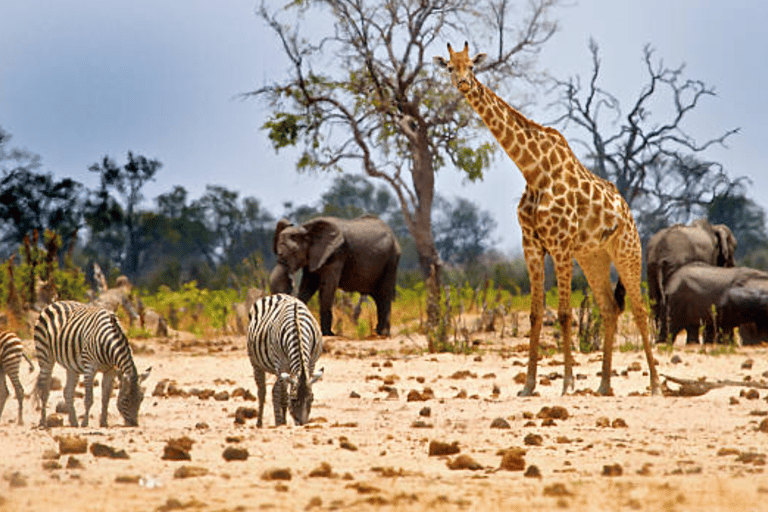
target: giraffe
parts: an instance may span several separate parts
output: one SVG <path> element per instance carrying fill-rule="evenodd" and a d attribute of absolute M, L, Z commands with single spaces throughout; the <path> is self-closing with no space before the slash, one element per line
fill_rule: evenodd
<path fill-rule="evenodd" d="M 594 175 L 579 162 L 563 136 L 555 129 L 537 124 L 511 107 L 474 76 L 473 67 L 482 64 L 487 55 L 480 53 L 470 60 L 468 42 L 461 52 L 454 52 L 448 43 L 449 61 L 437 55 L 435 63 L 449 71 L 453 85 L 460 91 L 522 173 L 527 184 L 518 205 L 518 217 L 522 231 L 524 254 L 531 284 L 531 296 L 529 357 L 525 384 L 519 396 L 532 396 L 535 391 L 539 343 L 544 305 L 544 258 L 548 252 L 554 263 L 558 286 L 558 318 L 561 329 L 564 358 L 563 395 L 574 388 L 571 347 L 571 320 L 570 293 L 574 258 L 582 269 L 592 290 L 605 326 L 601 381 L 597 393 L 610 396 L 612 352 L 618 317 L 624 306 L 624 296 L 628 293 L 635 323 L 641 335 L 649 368 L 651 394 L 656 395 L 661 392 L 649 338 L 647 314 L 641 295 L 641 273 L 642 251 L 639 235 L 630 209 L 613 184 Z M 610 278 L 611 262 L 615 266 L 620 278 L 614 292 Z"/>

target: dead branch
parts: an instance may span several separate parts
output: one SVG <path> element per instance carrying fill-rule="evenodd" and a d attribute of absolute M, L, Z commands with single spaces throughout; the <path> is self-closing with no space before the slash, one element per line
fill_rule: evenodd
<path fill-rule="evenodd" d="M 665 396 L 679 396 L 690 397 L 703 395 L 714 389 L 729 386 L 736 386 L 763 389 L 768 389 L 768 384 L 746 381 L 742 381 L 722 380 L 714 382 L 709 382 L 702 380 L 683 379 L 661 374 L 665 380 L 662 385 Z M 677 390 L 670 389 L 667 385 L 668 380 L 680 386 Z"/>

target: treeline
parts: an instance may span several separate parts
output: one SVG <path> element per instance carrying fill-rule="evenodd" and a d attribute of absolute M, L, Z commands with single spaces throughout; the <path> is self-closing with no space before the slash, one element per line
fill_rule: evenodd
<path fill-rule="evenodd" d="M 145 187 L 162 169 L 162 162 L 129 152 L 121 165 L 108 156 L 88 168 L 99 176 L 99 186 L 92 190 L 70 178 L 57 179 L 53 174 L 40 171 L 40 158 L 35 154 L 8 148 L 9 135 L 0 129 L 0 198 L 0 261 L 6 261 L 30 245 L 44 247 L 44 237 L 57 237 L 57 262 L 85 270 L 88 279 L 96 262 L 111 282 L 119 275 L 125 275 L 135 284 L 152 293 L 164 285 L 175 291 L 193 280 L 202 288 L 219 289 L 230 287 L 265 286 L 268 273 L 275 261 L 272 245 L 275 223 L 282 216 L 297 224 L 322 214 L 350 218 L 367 213 L 379 216 L 393 227 L 403 249 L 400 272 L 401 285 L 407 286 L 421 280 L 416 251 L 397 202 L 388 191 L 359 176 L 340 175 L 320 197 L 315 205 L 284 203 L 284 210 L 276 214 L 265 209 L 259 199 L 216 185 L 208 185 L 202 197 L 192 199 L 182 185 L 149 200 L 143 193 Z M 440 198 L 436 203 L 435 238 L 441 257 L 452 269 L 468 270 L 474 285 L 489 277 L 489 261 L 501 262 L 503 258 L 492 250 L 492 234 L 496 224 L 490 213 L 463 198 Z M 520 281 L 504 285 L 513 290 L 526 290 L 527 276 L 523 265 L 520 272 L 499 269 L 497 278 Z"/>
<path fill-rule="evenodd" d="M 191 281 L 206 289 L 265 287 L 269 271 L 275 262 L 272 244 L 276 220 L 282 216 L 297 224 L 322 214 L 350 218 L 367 213 L 379 216 L 394 229 L 403 250 L 399 273 L 399 286 L 411 287 L 422 281 L 415 244 L 405 224 L 398 202 L 385 187 L 377 187 L 363 177 L 345 174 L 338 177 L 313 205 L 286 203 L 279 214 L 266 210 L 258 199 L 218 185 L 208 185 L 203 196 L 193 200 L 182 185 L 149 200 L 143 194 L 144 186 L 162 170 L 162 162 L 129 152 L 123 165 L 106 156 L 88 168 L 99 176 L 99 186 L 93 190 L 69 178 L 58 179 L 40 170 L 40 158 L 35 154 L 8 147 L 9 135 L 0 128 L 0 260 L 12 271 L 10 258 L 17 254 L 16 265 L 35 265 L 29 258 L 30 251 L 50 252 L 51 243 L 56 250 L 56 264 L 83 270 L 87 281 L 96 262 L 112 284 L 118 275 L 125 275 L 136 285 L 153 294 L 163 285 L 175 291 Z M 492 285 L 517 294 L 529 292 L 528 272 L 522 255 L 501 254 L 493 248 L 492 234 L 497 224 L 491 214 L 466 199 L 437 197 L 433 219 L 433 236 L 445 269 L 444 284 L 477 287 Z M 768 268 L 764 210 L 742 195 L 735 194 L 714 200 L 706 210 L 711 222 L 729 224 L 739 242 L 737 257 L 741 263 L 757 268 Z M 640 232 L 645 242 L 654 230 L 638 216 Z M 573 289 L 583 289 L 587 283 L 576 268 Z M 549 269 L 547 285 L 554 284 L 553 272 Z M 78 289 L 83 285 L 69 284 L 70 289 Z"/>

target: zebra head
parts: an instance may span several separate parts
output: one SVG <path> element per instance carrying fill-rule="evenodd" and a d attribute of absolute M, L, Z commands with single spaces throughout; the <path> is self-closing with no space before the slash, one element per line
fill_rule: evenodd
<path fill-rule="evenodd" d="M 151 371 L 151 366 L 140 375 L 135 371 L 130 374 L 122 376 L 117 406 L 120 413 L 123 417 L 126 426 L 138 426 L 138 412 L 142 401 L 143 401 L 145 389 L 140 385 L 149 375 Z"/>
<path fill-rule="evenodd" d="M 312 375 L 308 381 L 303 371 L 299 378 L 286 374 L 282 374 L 281 377 L 287 380 L 290 385 L 289 396 L 289 409 L 296 425 L 303 425 L 308 422 L 311 410 L 311 406 L 313 401 L 312 384 L 321 379 L 325 369 L 321 369 Z"/>

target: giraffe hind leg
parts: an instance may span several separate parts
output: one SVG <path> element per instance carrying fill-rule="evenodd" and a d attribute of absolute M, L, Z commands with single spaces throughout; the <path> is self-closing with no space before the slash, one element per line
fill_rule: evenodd
<path fill-rule="evenodd" d="M 611 378 L 613 345 L 615 336 L 619 309 L 618 298 L 610 281 L 610 269 L 611 261 L 609 256 L 604 250 L 578 258 L 579 264 L 588 282 L 603 321 L 604 328 L 603 355 L 600 384 L 596 392 L 600 395 L 607 396 L 612 393 L 610 382 Z"/>

